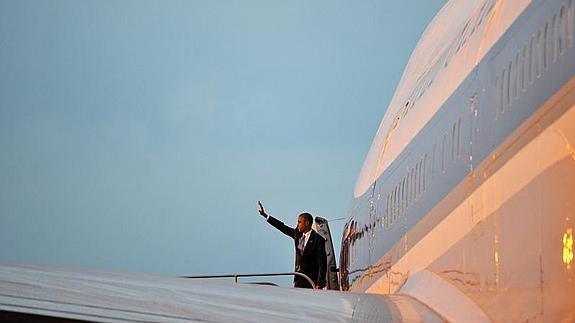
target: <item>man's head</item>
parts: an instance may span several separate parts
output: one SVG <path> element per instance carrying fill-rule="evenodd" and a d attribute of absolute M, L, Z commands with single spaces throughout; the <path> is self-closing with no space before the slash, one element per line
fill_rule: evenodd
<path fill-rule="evenodd" d="M 313 222 L 313 218 L 311 214 L 307 213 L 301 213 L 298 217 L 298 219 L 297 228 L 299 232 L 304 233 L 310 230 Z"/>

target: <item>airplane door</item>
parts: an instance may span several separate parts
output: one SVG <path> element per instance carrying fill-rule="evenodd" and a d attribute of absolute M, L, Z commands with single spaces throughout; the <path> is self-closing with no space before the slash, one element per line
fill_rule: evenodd
<path fill-rule="evenodd" d="M 327 274 L 326 272 L 327 289 L 332 290 L 339 290 L 337 272 L 331 270 L 331 268 L 336 268 L 336 261 L 334 251 L 333 244 L 329 227 L 328 222 L 326 219 L 319 217 L 315 217 L 314 225 L 314 230 L 323 237 L 326 241 L 325 247 L 326 251 L 327 259 Z"/>

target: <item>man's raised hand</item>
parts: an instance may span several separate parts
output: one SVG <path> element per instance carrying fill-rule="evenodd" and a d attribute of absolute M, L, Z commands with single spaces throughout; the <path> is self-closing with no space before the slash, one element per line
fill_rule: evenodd
<path fill-rule="evenodd" d="M 266 213 L 262 204 L 261 201 L 258 201 L 259 211 L 258 209 L 259 214 L 263 216 L 265 218 L 269 217 L 268 216 Z"/>

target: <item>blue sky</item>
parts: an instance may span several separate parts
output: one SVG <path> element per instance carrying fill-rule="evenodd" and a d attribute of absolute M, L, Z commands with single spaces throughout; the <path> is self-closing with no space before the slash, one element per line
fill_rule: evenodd
<path fill-rule="evenodd" d="M 213 273 L 289 271 L 293 269 L 293 242 L 265 223 L 256 212 L 256 200 L 262 200 L 269 213 L 293 225 L 298 213 L 306 211 L 330 219 L 345 217 L 349 210 L 355 179 L 415 43 L 445 1 L 19 1 L 0 0 L 0 262 L 35 263 L 170 275 L 188 275 Z M 331 222 L 337 252 L 343 220 Z"/>

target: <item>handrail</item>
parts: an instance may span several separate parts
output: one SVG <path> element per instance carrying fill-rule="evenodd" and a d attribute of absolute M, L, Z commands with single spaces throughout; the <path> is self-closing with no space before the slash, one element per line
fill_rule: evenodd
<path fill-rule="evenodd" d="M 259 273 L 243 274 L 239 274 L 233 273 L 235 274 L 212 275 L 190 276 L 181 276 L 181 278 L 200 279 L 223 278 L 234 278 L 234 282 L 237 283 L 239 277 L 262 277 L 279 276 L 283 276 L 292 275 L 301 277 L 307 280 L 307 281 L 313 289 L 317 289 L 317 288 L 313 281 L 306 275 L 302 273 L 298 272 L 290 272 L 286 273 Z"/>

